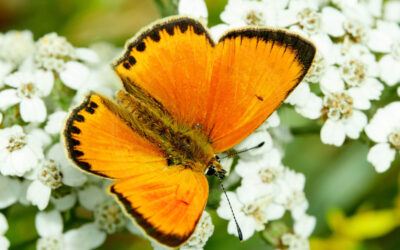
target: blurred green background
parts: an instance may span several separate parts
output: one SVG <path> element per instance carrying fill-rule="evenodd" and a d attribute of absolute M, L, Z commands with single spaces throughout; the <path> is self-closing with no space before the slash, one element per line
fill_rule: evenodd
<path fill-rule="evenodd" d="M 306 195 L 310 204 L 309 213 L 317 217 L 317 226 L 312 236 L 325 237 L 331 234 L 326 221 L 326 215 L 330 210 L 339 208 L 349 217 L 361 207 L 372 209 L 394 208 L 394 202 L 398 194 L 398 170 L 400 163 L 398 157 L 388 172 L 377 175 L 372 166 L 366 160 L 369 143 L 364 134 L 362 140 L 348 142 L 342 147 L 338 148 L 322 144 L 319 137 L 320 123 L 304 119 L 288 107 L 283 106 L 279 111 L 281 122 L 293 128 L 295 139 L 285 146 L 286 152 L 284 163 L 296 171 L 304 173 L 306 177 Z M 0 31 L 5 32 L 14 29 L 28 29 L 32 31 L 36 39 L 47 33 L 54 31 L 66 37 L 75 46 L 87 46 L 94 42 L 106 41 L 120 47 L 142 27 L 163 16 L 174 13 L 174 1 L 152 0 L 48 0 L 0 0 Z M 34 216 L 37 211 L 34 207 L 27 208 L 17 205 L 6 211 L 10 226 L 6 235 L 11 241 L 11 249 L 34 249 L 37 236 L 34 226 Z M 258 234 L 245 242 L 239 243 L 237 238 L 227 234 L 227 222 L 217 217 L 213 210 L 209 208 L 215 227 L 215 232 L 206 245 L 206 249 L 270 249 Z M 149 242 L 126 232 L 121 232 L 110 236 L 100 249 L 151 249 Z M 379 237 L 363 243 L 358 249 L 399 249 L 400 241 L 400 229 L 396 229 L 383 237 Z M 209 14 L 209 26 L 218 23 L 220 13 L 228 0 L 207 0 Z M 210 200 L 220 196 L 219 187 L 215 184 L 211 190 Z M 166 7 L 160 10 L 160 4 Z"/>

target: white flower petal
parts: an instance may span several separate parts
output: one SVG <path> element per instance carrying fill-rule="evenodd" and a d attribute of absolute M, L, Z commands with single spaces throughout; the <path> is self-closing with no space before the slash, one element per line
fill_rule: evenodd
<path fill-rule="evenodd" d="M 12 87 L 17 88 L 21 86 L 22 84 L 27 83 L 33 82 L 33 77 L 30 71 L 18 71 L 8 76 L 4 79 L 5 84 Z"/>
<path fill-rule="evenodd" d="M 89 223 L 84 225 L 77 229 L 69 230 L 71 231 L 66 232 L 64 236 L 65 250 L 74 250 L 78 249 L 83 250 L 87 250 L 96 248 L 103 244 L 106 238 L 106 233 L 100 231 L 94 223 Z"/>
<path fill-rule="evenodd" d="M 209 30 L 214 41 L 218 41 L 221 36 L 228 30 L 230 29 L 230 26 L 226 24 L 219 24 L 210 28 Z"/>
<path fill-rule="evenodd" d="M 100 59 L 98 55 L 94 50 L 86 48 L 76 48 L 75 51 L 77 58 L 88 63 L 94 64 L 99 63 Z"/>
<path fill-rule="evenodd" d="M 368 154 L 367 159 L 375 168 L 378 173 L 380 173 L 384 172 L 389 169 L 390 166 L 395 157 L 395 155 L 396 151 L 390 147 L 391 146 L 387 143 L 381 143 L 374 145 L 370 150 Z"/>
<path fill-rule="evenodd" d="M 242 231 L 243 241 L 247 240 L 248 239 L 254 234 L 255 230 L 255 222 L 253 218 L 245 216 L 241 216 L 241 214 L 238 214 L 237 219 Z M 238 236 L 238 234 L 236 224 L 234 221 L 235 220 L 230 220 L 228 224 L 228 233 L 233 235 Z"/>
<path fill-rule="evenodd" d="M 73 89 L 77 90 L 83 86 L 86 82 L 89 76 L 89 70 L 84 64 L 77 62 L 73 61 L 69 61 L 71 62 L 66 63 L 65 68 L 61 73 L 60 71 L 60 77 L 64 84 L 69 87 Z"/>
<path fill-rule="evenodd" d="M 338 10 L 334 8 L 330 7 L 326 7 L 322 9 L 322 16 L 321 14 L 322 20 L 322 28 L 325 32 L 334 37 L 340 37 L 344 35 L 345 31 L 343 27 L 343 24 L 345 20 L 345 16 Z"/>
<path fill-rule="evenodd" d="M 12 179 L 0 175 L 0 209 L 3 209 L 13 204 L 18 200 L 21 190 L 20 182 L 17 180 Z"/>
<path fill-rule="evenodd" d="M 266 121 L 264 124 L 265 124 L 266 128 L 270 128 L 277 127 L 280 125 L 280 118 L 276 110 L 275 113 L 274 111 Z"/>
<path fill-rule="evenodd" d="M 285 210 L 284 206 L 274 203 L 272 203 L 267 207 L 266 212 L 266 213 L 268 220 L 276 220 L 282 218 L 285 213 L 286 209 Z"/>
<path fill-rule="evenodd" d="M 224 194 L 222 194 L 221 197 L 220 205 L 217 209 L 217 212 L 218 216 L 224 219 L 230 220 L 233 219 L 228 202 Z M 235 211 L 241 211 L 242 207 L 242 205 L 238 199 L 236 193 L 232 192 L 226 192 L 227 196 L 228 196 L 232 206 L 232 209 Z"/>
<path fill-rule="evenodd" d="M 54 76 L 52 72 L 51 71 L 37 70 L 34 75 L 35 79 L 34 81 L 35 85 L 38 89 L 39 90 L 42 97 L 48 96 L 50 93 L 53 87 L 54 83 Z"/>
<path fill-rule="evenodd" d="M 41 129 L 36 128 L 31 131 L 30 132 L 27 136 L 27 141 L 30 146 L 31 150 L 37 155 L 38 159 L 39 157 L 43 157 L 43 153 L 42 148 L 45 147 L 49 146 L 52 141 L 49 135 Z"/>
<path fill-rule="evenodd" d="M 311 92 L 306 102 L 301 106 L 296 106 L 295 108 L 296 112 L 297 112 L 303 116 L 310 119 L 316 119 L 320 117 L 322 113 L 321 113 L 323 106 L 322 99 L 318 96 Z"/>
<path fill-rule="evenodd" d="M 51 192 L 51 188 L 45 185 L 41 182 L 38 180 L 34 180 L 28 188 L 26 197 L 28 201 L 29 201 L 34 205 L 35 205 L 41 210 L 45 209 L 47 206 L 49 202 Z"/>
<path fill-rule="evenodd" d="M 100 188 L 94 185 L 92 185 L 82 190 L 78 191 L 78 198 L 81 205 L 85 208 L 89 210 L 94 210 L 96 206 L 105 200 L 105 195 L 104 191 Z"/>
<path fill-rule="evenodd" d="M 400 122 L 400 112 L 398 112 L 400 109 L 400 102 L 393 102 L 382 108 L 378 109 L 378 110 L 370 121 L 368 125 L 366 126 L 365 131 L 369 138 L 378 143 L 382 143 L 387 142 L 389 134 L 393 132 L 399 126 Z"/>
<path fill-rule="evenodd" d="M 326 144 L 337 146 L 341 146 L 344 142 L 346 137 L 344 125 L 339 121 L 334 121 L 330 119 L 328 119 L 322 127 L 321 132 L 321 141 Z"/>
<path fill-rule="evenodd" d="M 308 238 L 311 234 L 315 227 L 316 223 L 316 218 L 305 214 L 304 216 L 297 220 L 295 220 L 294 227 L 294 232 L 304 238 Z"/>
<path fill-rule="evenodd" d="M 46 124 L 45 128 L 44 128 L 47 133 L 52 134 L 59 134 L 64 124 L 64 121 L 67 115 L 67 112 L 63 111 L 57 111 L 52 114 L 48 116 L 48 121 Z"/>
<path fill-rule="evenodd" d="M 13 67 L 12 63 L 8 62 L 7 62 L 0 60 L 0 87 L 1 89 L 4 85 L 3 79 L 12 71 Z"/>
<path fill-rule="evenodd" d="M 398 22 L 399 24 L 400 20 L 400 16 L 399 14 L 400 12 L 400 2 L 397 0 L 393 0 L 391 1 L 387 1 L 384 6 L 384 19 L 391 21 Z"/>
<path fill-rule="evenodd" d="M 338 68 L 332 66 L 327 69 L 325 73 L 321 78 L 320 87 L 324 94 L 330 93 L 341 92 L 344 90 L 344 81 L 342 80 L 340 72 Z"/>
<path fill-rule="evenodd" d="M 187 15 L 196 18 L 207 21 L 208 15 L 207 7 L 205 2 L 203 1 L 205 0 L 180 0 L 178 6 L 178 10 L 179 14 Z"/>
<path fill-rule="evenodd" d="M 7 238 L 1 235 L 0 236 L 0 249 L 3 250 L 7 250 L 9 248 L 10 244 L 10 243 Z"/>
<path fill-rule="evenodd" d="M 21 100 L 17 93 L 17 90 L 13 89 L 6 89 L 0 92 L 0 109 L 2 109 L 3 110 L 20 102 Z"/>
<path fill-rule="evenodd" d="M 21 101 L 20 105 L 20 109 L 21 117 L 24 121 L 29 122 L 41 122 L 45 121 L 47 113 L 46 107 L 42 99 L 41 99 L 37 97 L 34 97 L 30 99 L 25 98 Z"/>
<path fill-rule="evenodd" d="M 386 53 L 390 52 L 390 49 L 392 44 L 392 40 L 391 35 L 382 30 L 373 30 L 369 32 L 368 46 L 372 51 Z"/>
<path fill-rule="evenodd" d="M 60 169 L 63 176 L 62 182 L 66 185 L 74 187 L 77 187 L 82 185 L 86 182 L 87 178 L 87 176 L 81 171 L 75 167 L 70 164 L 64 164 L 66 165 L 61 165 L 61 169 Z"/>
<path fill-rule="evenodd" d="M 309 83 L 302 81 L 289 96 L 285 101 L 285 102 L 290 104 L 293 105 L 298 105 L 300 106 L 305 105 L 311 93 L 310 90 Z"/>
<path fill-rule="evenodd" d="M 367 123 L 367 117 L 363 112 L 356 110 L 354 110 L 352 115 L 351 115 L 345 120 L 343 120 L 344 127 L 346 132 L 347 136 L 353 139 L 355 139 L 359 138 L 361 131 L 363 130 Z"/>
<path fill-rule="evenodd" d="M 396 60 L 390 55 L 386 55 L 378 62 L 379 66 L 379 76 L 386 84 L 390 86 L 394 86 L 396 83 L 400 82 L 400 61 Z"/>
<path fill-rule="evenodd" d="M 58 237 L 62 234 L 63 228 L 63 223 L 61 215 L 58 211 L 54 210 L 53 211 L 47 212 L 41 212 L 37 213 L 35 220 L 35 224 L 38 234 L 42 237 Z"/>
<path fill-rule="evenodd" d="M 8 229 L 8 225 L 6 217 L 1 213 L 0 214 L 0 235 L 1 235 L 5 234 Z"/>
<path fill-rule="evenodd" d="M 69 194 L 64 196 L 65 197 L 57 198 L 57 199 L 52 197 L 51 200 L 52 203 L 58 211 L 66 211 L 72 208 L 75 204 L 77 199 L 76 194 L 72 192 L 72 193 Z"/>

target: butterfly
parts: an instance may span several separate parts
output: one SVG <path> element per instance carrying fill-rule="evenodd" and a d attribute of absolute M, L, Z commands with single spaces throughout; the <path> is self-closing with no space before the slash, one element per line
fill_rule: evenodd
<path fill-rule="evenodd" d="M 177 247 L 185 243 L 193 233 L 204 209 L 208 198 L 209 188 L 205 173 L 218 173 L 220 177 L 225 173 L 216 155 L 227 150 L 243 140 L 262 124 L 281 104 L 301 81 L 312 64 L 316 49 L 311 42 L 295 34 L 279 29 L 248 27 L 227 31 L 216 43 L 211 37 L 207 29 L 197 20 L 187 17 L 172 17 L 157 22 L 142 30 L 132 40 L 127 42 L 125 51 L 112 66 L 122 81 L 123 87 L 116 95 L 116 101 L 95 93 L 89 94 L 82 103 L 71 111 L 65 125 L 64 140 L 68 155 L 75 165 L 87 172 L 114 180 L 109 189 L 126 211 L 149 237 L 169 247 Z"/>

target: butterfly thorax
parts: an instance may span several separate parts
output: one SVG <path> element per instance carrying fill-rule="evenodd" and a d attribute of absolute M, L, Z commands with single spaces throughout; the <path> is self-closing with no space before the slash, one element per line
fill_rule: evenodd
<path fill-rule="evenodd" d="M 160 148 L 164 153 L 169 166 L 180 165 L 194 170 L 204 172 L 212 163 L 214 158 L 214 152 L 208 139 L 202 132 L 198 126 L 191 128 L 173 119 L 168 112 L 158 105 L 156 108 L 152 104 L 142 102 L 136 97 L 124 91 L 120 91 L 117 95 L 118 102 L 127 112 L 130 117 L 124 117 L 130 124 L 133 129 Z"/>

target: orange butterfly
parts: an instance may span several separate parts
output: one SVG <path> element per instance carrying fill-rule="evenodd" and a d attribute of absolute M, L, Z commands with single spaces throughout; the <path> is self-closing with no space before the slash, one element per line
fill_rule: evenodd
<path fill-rule="evenodd" d="M 310 42 L 299 36 L 282 30 L 249 27 L 229 31 L 215 43 L 204 26 L 196 20 L 185 17 L 175 17 L 162 20 L 143 30 L 127 44 L 125 53 L 114 63 L 114 69 L 122 80 L 124 89 L 118 92 L 116 102 L 98 94 L 91 94 L 69 114 L 64 133 L 65 141 L 69 156 L 78 167 L 91 173 L 115 180 L 109 189 L 123 205 L 125 209 L 146 234 L 163 244 L 172 247 L 178 247 L 187 241 L 194 231 L 207 202 L 208 194 L 208 183 L 204 173 L 207 169 L 222 176 L 224 172 L 215 155 L 237 145 L 258 127 L 274 112 L 305 76 L 314 58 L 315 48 Z"/>

